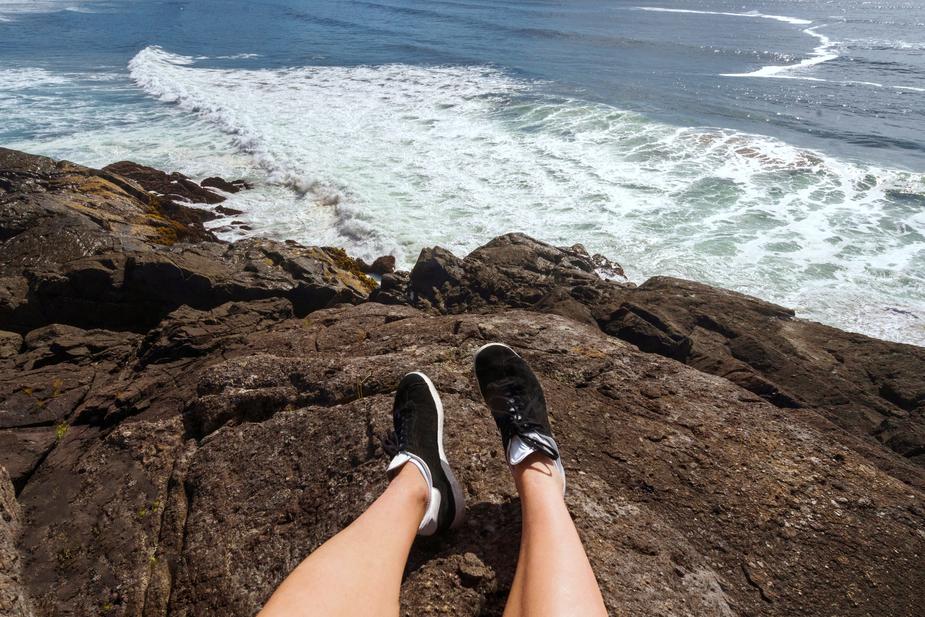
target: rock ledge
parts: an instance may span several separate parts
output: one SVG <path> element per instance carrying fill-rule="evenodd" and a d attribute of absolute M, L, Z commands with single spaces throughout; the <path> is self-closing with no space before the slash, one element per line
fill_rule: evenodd
<path fill-rule="evenodd" d="M 796 318 L 787 308 L 693 282 L 658 277 L 636 286 L 623 279 L 620 266 L 579 246 L 557 248 L 519 234 L 502 235 L 462 258 L 439 247 L 425 249 L 411 272 L 397 272 L 388 258 L 367 266 L 338 249 L 263 240 L 220 243 L 203 226 L 202 211 L 184 205 L 220 182 L 198 184 L 125 162 L 101 171 L 0 148 L 0 615 L 252 615 L 299 560 L 355 517 L 385 486 L 382 438 L 388 429 L 392 392 L 405 371 L 424 370 L 440 389 L 447 415 L 446 447 L 466 492 L 469 519 L 459 531 L 415 544 L 402 590 L 404 615 L 501 615 L 518 554 L 519 506 L 491 419 L 481 403 L 471 373 L 471 354 L 483 343 L 501 339 L 524 353 L 543 383 L 569 478 L 568 503 L 613 615 L 919 615 L 925 579 L 925 430 L 925 349 L 866 338 Z M 364 271 L 383 277 L 378 288 Z"/>

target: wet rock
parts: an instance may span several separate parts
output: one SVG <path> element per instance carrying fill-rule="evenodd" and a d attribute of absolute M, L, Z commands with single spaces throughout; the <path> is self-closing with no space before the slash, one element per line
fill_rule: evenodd
<path fill-rule="evenodd" d="M 146 191 L 153 192 L 173 200 L 180 200 L 195 203 L 215 204 L 224 201 L 224 197 L 201 186 L 179 172 L 167 173 L 160 170 L 128 161 L 121 161 L 106 166 L 102 169 L 133 180 L 143 187 Z M 220 180 L 215 177 L 209 180 Z"/>
<path fill-rule="evenodd" d="M 371 292 L 369 299 L 375 302 L 394 305 L 405 304 L 410 304 L 412 300 L 408 291 L 410 278 L 409 272 L 394 272 L 382 275 L 380 286 Z"/>
<path fill-rule="evenodd" d="M 242 190 L 246 190 L 252 188 L 252 186 L 244 180 L 240 179 L 232 181 L 228 181 L 219 177 L 208 177 L 201 182 L 199 186 L 206 188 L 216 188 L 225 192 L 234 194 Z"/>
<path fill-rule="evenodd" d="M 219 205 L 215 207 L 213 211 L 219 214 L 226 216 L 234 216 L 239 215 L 244 213 L 244 211 Z"/>
<path fill-rule="evenodd" d="M 621 265 L 601 254 L 596 253 L 590 258 L 595 267 L 595 272 L 604 279 L 622 282 L 626 282 L 627 280 L 625 273 Z"/>
<path fill-rule="evenodd" d="M 372 274 L 383 275 L 395 272 L 395 267 L 396 261 L 394 256 L 388 255 L 377 257 L 370 265 L 361 260 L 357 260 L 362 271 L 368 274 Z"/>
<path fill-rule="evenodd" d="M 394 256 L 390 255 L 385 255 L 377 258 L 371 265 L 371 271 L 376 274 L 383 275 L 388 273 L 392 273 L 395 271 L 396 261 Z"/>
<path fill-rule="evenodd" d="M 337 303 L 363 301 L 375 285 L 341 249 L 309 247 L 269 240 L 249 240 L 229 245 L 217 242 L 191 215 L 178 218 L 178 213 L 202 212 L 167 202 L 146 193 L 132 181 L 121 176 L 0 149 L 0 176 L 8 178 L 7 192 L 0 196 L 0 225 L 6 230 L 0 241 L 0 328 L 21 334 L 52 322 L 88 329 L 147 331 L 173 310 L 184 304 L 205 311 L 230 301 L 278 297 L 290 300 L 299 314 Z M 144 168 L 138 177 L 165 179 Z M 134 173 L 135 168 L 120 164 L 109 169 Z"/>

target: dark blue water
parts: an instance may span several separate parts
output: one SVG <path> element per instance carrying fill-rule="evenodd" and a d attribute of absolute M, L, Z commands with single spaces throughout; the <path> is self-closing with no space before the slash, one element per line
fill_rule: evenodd
<path fill-rule="evenodd" d="M 386 64 L 492 64 L 526 77 L 551 80 L 561 88 L 684 126 L 718 126 L 771 135 L 843 156 L 921 170 L 925 162 L 925 6 L 919 2 L 870 3 L 857 0 L 844 2 L 766 1 L 750 3 L 695 0 L 657 4 L 635 1 L 503 2 L 486 1 L 332 1 L 252 3 L 233 0 L 184 2 L 151 0 L 119 2 L 38 2 L 50 9 L 72 9 L 47 13 L 18 13 L 17 7 L 34 3 L 0 3 L 0 14 L 16 20 L 0 26 L 0 60 L 6 67 L 33 66 L 76 72 L 98 67 L 121 69 L 143 47 L 156 44 L 174 53 L 195 56 L 235 55 L 244 51 L 261 55 L 261 66 Z M 793 64 L 810 55 L 820 41 L 803 33 L 803 27 L 768 19 L 637 11 L 637 6 L 665 6 L 702 11 L 742 13 L 752 11 L 811 20 L 830 39 L 837 58 L 798 75 L 829 81 L 746 79 L 725 78 L 719 75 L 750 72 L 767 65 Z M 15 137 L 16 126 L 4 126 L 3 138 Z"/>
<path fill-rule="evenodd" d="M 407 265 L 422 245 L 440 243 L 464 252 L 500 232 L 520 229 L 554 242 L 581 242 L 621 260 L 637 278 L 664 272 L 725 285 L 795 306 L 803 315 L 897 340 L 925 341 L 925 3 L 801 0 L 637 2 L 450 1 L 214 1 L 0 2 L 0 92 L 0 143 L 98 166 L 125 157 L 191 174 L 247 175 L 259 189 L 239 199 L 257 233 L 344 245 L 363 256 L 390 251 Z"/>

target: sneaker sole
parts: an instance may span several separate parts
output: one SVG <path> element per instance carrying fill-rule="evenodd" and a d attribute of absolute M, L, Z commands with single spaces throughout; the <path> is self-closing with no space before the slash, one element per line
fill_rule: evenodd
<path fill-rule="evenodd" d="M 438 423 L 437 439 L 438 453 L 442 469 L 447 478 L 453 493 L 455 508 L 454 519 L 449 528 L 454 529 L 458 527 L 464 519 L 465 509 L 464 497 L 461 486 L 458 482 L 450 466 L 445 453 L 443 443 L 444 411 L 441 399 L 434 385 L 428 376 L 423 373 L 417 371 L 408 374 L 418 375 L 425 381 L 436 404 Z"/>

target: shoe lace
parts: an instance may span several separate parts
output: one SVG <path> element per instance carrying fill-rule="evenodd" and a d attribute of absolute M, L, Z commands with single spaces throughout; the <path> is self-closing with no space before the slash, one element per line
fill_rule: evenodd
<path fill-rule="evenodd" d="M 559 454 L 553 447 L 529 435 L 536 432 L 543 433 L 547 431 L 546 427 L 532 419 L 536 416 L 534 412 L 539 402 L 525 395 L 521 380 L 514 378 L 503 378 L 494 383 L 495 392 L 491 397 L 492 401 L 498 403 L 506 409 L 506 413 L 502 413 L 495 416 L 506 428 L 509 436 L 516 434 L 526 444 L 555 460 L 559 458 Z"/>
<path fill-rule="evenodd" d="M 381 444 L 385 452 L 391 457 L 396 456 L 400 451 L 404 449 L 407 442 L 407 438 L 410 427 L 410 423 L 415 407 L 413 401 L 407 401 L 403 404 L 394 410 L 394 416 L 397 420 L 397 428 L 387 433 L 385 437 L 381 439 Z"/>
<path fill-rule="evenodd" d="M 380 438 L 382 448 L 389 457 L 393 458 L 400 452 L 401 448 L 396 432 L 393 429 Z"/>

